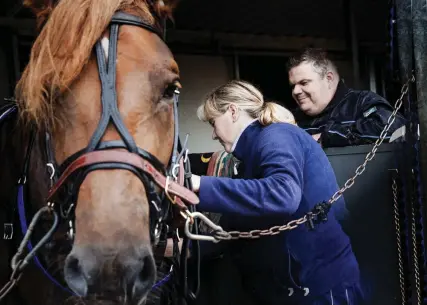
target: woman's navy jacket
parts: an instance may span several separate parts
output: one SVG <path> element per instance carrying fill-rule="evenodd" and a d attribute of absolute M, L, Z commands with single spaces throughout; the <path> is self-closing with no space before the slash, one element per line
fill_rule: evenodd
<path fill-rule="evenodd" d="M 226 223 L 226 230 L 237 230 L 266 229 L 301 217 L 313 209 L 316 204 L 329 200 L 338 188 L 335 175 L 327 157 L 319 144 L 314 141 L 311 136 L 297 126 L 284 123 L 275 123 L 265 127 L 257 121 L 248 126 L 241 135 L 233 153 L 242 163 L 240 169 L 242 178 L 236 179 L 221 177 L 202 176 L 199 196 L 201 200 L 197 210 L 221 213 L 223 218 L 222 224 Z M 344 282 L 350 283 L 359 281 L 359 268 L 348 237 L 343 231 L 334 214 L 330 212 L 326 223 L 321 223 L 311 230 L 305 225 L 272 237 L 262 237 L 258 240 L 240 241 L 223 241 L 223 243 L 234 243 L 240 252 L 241 260 L 245 270 L 272 270 L 279 278 L 290 279 L 295 288 L 304 287 L 310 288 L 310 294 L 320 294 L 328 291 L 333 287 Z M 334 204 L 343 206 L 345 201 L 341 198 Z M 268 286 L 271 279 L 259 279 Z"/>

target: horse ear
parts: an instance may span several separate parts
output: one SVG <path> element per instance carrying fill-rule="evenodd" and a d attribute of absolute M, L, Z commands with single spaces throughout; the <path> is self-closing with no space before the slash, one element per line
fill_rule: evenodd
<path fill-rule="evenodd" d="M 37 26 L 39 30 L 44 24 L 47 20 L 51 13 L 54 7 L 57 3 L 57 0 L 24 0 L 23 5 L 28 8 L 35 14 L 37 21 Z"/>
<path fill-rule="evenodd" d="M 180 1 L 181 0 L 159 0 L 155 2 L 155 3 L 160 16 L 163 18 L 167 18 L 173 20 L 173 18 L 172 16 L 175 9 Z"/>

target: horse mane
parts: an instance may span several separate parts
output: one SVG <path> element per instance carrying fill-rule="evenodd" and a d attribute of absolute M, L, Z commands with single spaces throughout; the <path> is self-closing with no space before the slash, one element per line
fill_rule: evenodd
<path fill-rule="evenodd" d="M 94 46 L 109 24 L 114 13 L 119 10 L 127 11 L 138 15 L 151 24 L 156 24 L 152 11 L 161 18 L 167 18 L 172 19 L 171 14 L 178 1 L 172 0 L 164 2 L 160 0 L 63 0 L 25 0 L 24 4 L 32 10 L 38 18 L 37 23 L 41 29 L 31 51 L 30 59 L 15 89 L 15 93 L 22 119 L 26 122 L 31 122 L 38 127 L 55 126 L 54 107 L 54 101 L 66 92 L 88 62 Z"/>

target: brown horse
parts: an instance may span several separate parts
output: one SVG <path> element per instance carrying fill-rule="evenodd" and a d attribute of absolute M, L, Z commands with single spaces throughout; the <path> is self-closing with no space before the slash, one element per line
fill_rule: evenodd
<path fill-rule="evenodd" d="M 66 301 L 105 304 L 143 304 L 156 281 L 156 267 L 153 250 L 164 244 L 175 214 L 171 213 L 173 206 L 186 213 L 188 204 L 198 204 L 198 197 L 183 186 L 182 154 L 178 150 L 177 101 L 180 87 L 178 67 L 170 51 L 162 39 L 165 19 L 170 17 L 176 1 L 138 0 L 58 0 L 25 0 L 35 13 L 41 30 L 32 48 L 30 60 L 16 88 L 16 103 L 10 103 L 4 107 L 0 141 L 0 216 L 3 223 L 18 223 L 24 234 L 33 233 L 29 243 L 23 241 L 17 255 L 13 257 L 20 240 L 16 240 L 19 226 L 15 229 L 13 241 L 5 240 L 0 261 L 1 284 L 9 279 L 10 272 L 15 270 L 13 278 L 20 278 L 17 286 L 13 289 L 8 300 L 20 304 L 60 304 Z M 34 215 L 34 232 L 26 228 Z M 25 261 L 26 248 L 39 256 L 29 256 Z M 50 242 L 37 244 L 45 235 Z M 14 111 L 20 116 L 16 121 L 11 117 Z M 18 181 L 18 193 L 12 192 Z M 12 270 L 7 267 L 12 259 Z M 12 217 L 19 214 L 19 221 Z M 55 284 L 65 289 L 56 289 Z"/>

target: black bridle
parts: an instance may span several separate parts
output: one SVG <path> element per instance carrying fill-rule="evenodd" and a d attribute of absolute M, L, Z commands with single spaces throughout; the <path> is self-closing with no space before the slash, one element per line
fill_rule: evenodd
<path fill-rule="evenodd" d="M 47 135 L 47 154 L 50 166 L 54 174 L 53 184 L 47 200 L 52 203 L 61 198 L 68 198 L 66 210 L 70 210 L 71 204 L 75 203 L 76 195 L 81 183 L 89 172 L 102 169 L 122 169 L 131 171 L 142 181 L 145 187 L 150 205 L 150 232 L 153 244 L 157 244 L 161 231 L 161 226 L 170 215 L 171 207 L 169 196 L 165 196 L 165 191 L 160 194 L 156 191 L 156 185 L 167 190 L 177 191 L 175 195 L 192 204 L 198 203 L 197 195 L 175 183 L 171 177 L 176 176 L 179 171 L 178 161 L 179 155 L 178 150 L 179 134 L 178 113 L 178 104 L 179 90 L 175 90 L 173 97 L 174 119 L 175 123 L 173 148 L 168 169 L 153 155 L 137 146 L 132 136 L 124 125 L 117 106 L 116 77 L 117 45 L 119 25 L 132 25 L 141 27 L 156 34 L 161 38 L 163 37 L 157 29 L 135 16 L 119 12 L 113 16 L 110 27 L 110 34 L 108 56 L 108 62 L 105 62 L 105 55 L 100 40 L 96 45 L 96 55 L 102 91 L 101 95 L 102 111 L 101 118 L 96 129 L 93 134 L 87 147 L 70 156 L 58 167 L 53 156 L 52 149 L 49 144 L 50 135 Z M 122 139 L 118 141 L 100 142 L 110 123 L 113 124 Z M 158 182 L 154 176 L 160 177 L 166 181 Z M 61 202 L 62 207 L 65 202 Z"/>
<path fill-rule="evenodd" d="M 172 227 L 171 223 L 175 215 L 187 215 L 195 210 L 194 204 L 198 204 L 198 197 L 191 191 L 191 171 L 186 148 L 181 146 L 179 138 L 178 107 L 179 90 L 175 90 L 173 97 L 174 124 L 174 141 L 170 160 L 167 168 L 153 155 L 137 146 L 132 136 L 125 126 L 118 110 L 116 86 L 116 66 L 118 33 L 120 25 L 131 25 L 138 26 L 156 34 L 163 40 L 164 36 L 162 32 L 139 17 L 122 12 L 117 12 L 111 20 L 107 62 L 101 42 L 97 42 L 95 47 L 102 92 L 101 93 L 102 112 L 100 120 L 87 147 L 70 156 L 59 167 L 55 159 L 51 143 L 51 136 L 48 132 L 45 139 L 47 164 L 50 170 L 51 187 L 47 198 L 48 208 L 54 212 L 56 221 L 50 232 L 56 229 L 59 213 L 61 219 L 73 224 L 75 205 L 79 188 L 85 177 L 92 171 L 106 169 L 124 169 L 132 172 L 141 180 L 145 187 L 148 201 L 150 205 L 150 235 L 153 246 L 165 247 L 167 237 L 173 237 L 175 250 L 177 248 L 176 229 Z M 185 276 L 180 276 L 186 283 L 181 283 L 182 297 L 194 299 L 197 294 L 199 284 L 197 275 L 196 292 L 188 292 L 186 257 L 188 240 L 185 236 L 180 259 L 174 259 Z M 41 246 L 40 242 L 33 248 L 25 237 L 12 262 L 12 269 L 21 271 L 26 266 L 18 259 L 26 246 L 30 251 L 26 258 L 35 258 L 37 265 L 41 266 L 34 252 Z M 19 182 L 23 187 L 28 177 L 30 154 L 35 140 L 35 130 L 30 137 L 23 174 Z M 100 141 L 111 123 L 116 129 L 122 140 L 104 142 Z M 32 222 L 29 228 L 23 226 L 22 216 L 20 214 L 22 232 L 26 237 L 31 228 Z M 198 261 L 198 241 L 193 241 L 196 254 Z M 17 204 L 24 206 L 22 193 Z M 29 260 L 25 259 L 24 263 L 28 264 Z M 39 217 L 38 212 L 34 218 Z M 195 225 L 194 230 L 199 226 Z"/>

